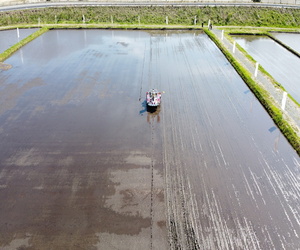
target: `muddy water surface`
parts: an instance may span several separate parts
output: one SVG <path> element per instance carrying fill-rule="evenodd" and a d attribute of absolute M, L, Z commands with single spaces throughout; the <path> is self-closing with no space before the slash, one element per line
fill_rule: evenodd
<path fill-rule="evenodd" d="M 144 55 L 149 39 L 149 34 L 141 32 L 103 31 L 90 30 L 86 31 L 51 31 L 37 39 L 23 48 L 5 62 L 14 66 L 9 70 L 1 72 L 1 141 L 0 199 L 5 202 L 1 203 L 0 247 L 10 247 L 18 243 L 38 249 L 48 249 L 52 246 L 61 249 L 108 249 L 115 248 L 136 249 L 149 248 L 160 245 L 165 249 L 167 242 L 164 203 L 161 139 L 158 133 L 152 133 L 158 123 L 149 124 L 144 105 L 141 101 L 141 79 Z M 149 119 L 155 118 L 156 114 L 149 114 Z"/>
<path fill-rule="evenodd" d="M 167 249 L 171 248 L 198 249 L 270 249 L 277 248 L 296 249 L 300 242 L 298 233 L 300 228 L 299 207 L 299 158 L 229 63 L 207 36 L 200 32 L 170 31 L 53 30 L 43 35 L 24 47 L 5 62 L 14 66 L 9 70 L 0 72 L 0 201 L 0 247 L 4 249 L 23 247 L 34 249 Z M 151 87 L 164 91 L 161 107 L 156 112 L 148 113 L 145 104 L 145 94 Z"/>
<path fill-rule="evenodd" d="M 300 70 L 299 72 L 300 64 L 300 58 L 296 56 L 271 39 L 267 37 L 255 36 L 233 36 L 236 41 L 258 62 L 274 77 L 276 81 L 280 83 L 286 90 L 290 94 L 300 103 Z"/>

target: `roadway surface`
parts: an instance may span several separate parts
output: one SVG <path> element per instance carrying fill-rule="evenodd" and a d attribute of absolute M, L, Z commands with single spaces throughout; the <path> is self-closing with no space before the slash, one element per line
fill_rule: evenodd
<path fill-rule="evenodd" d="M 199 2 L 200 3 L 192 2 L 183 2 L 179 3 L 173 2 L 175 3 L 169 2 L 129 2 L 131 1 L 125 2 L 87 2 L 81 1 L 79 2 L 56 2 L 33 4 L 23 4 L 11 6 L 4 6 L 0 7 L 0 11 L 21 10 L 21 9 L 44 8 L 51 7 L 74 6 L 79 6 L 77 7 L 84 6 L 171 6 L 228 6 L 239 6 L 258 7 L 291 8 L 300 8 L 300 5 L 273 4 L 255 3 L 240 3 L 236 2 L 232 3 Z"/>

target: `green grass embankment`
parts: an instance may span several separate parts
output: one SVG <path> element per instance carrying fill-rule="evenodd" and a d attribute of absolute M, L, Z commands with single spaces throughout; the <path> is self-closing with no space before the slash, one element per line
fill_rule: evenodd
<path fill-rule="evenodd" d="M 203 29 L 206 33 L 219 48 L 241 77 L 255 95 L 260 102 L 271 117 L 275 123 L 299 155 L 300 155 L 300 139 L 296 133 L 293 128 L 283 117 L 282 111 L 277 107 L 275 106 L 269 93 L 259 85 L 253 80 L 251 75 L 232 55 L 222 44 L 216 36 L 212 32 L 207 29 Z"/>
<path fill-rule="evenodd" d="M 128 6 L 96 6 L 91 7 L 55 7 L 32 9 L 13 11 L 0 12 L 0 26 L 6 26 L 18 24 L 35 24 L 39 22 L 48 24 L 65 23 L 81 23 L 84 21 L 89 24 L 94 23 L 108 23 L 131 24 L 160 25 L 166 23 L 167 16 L 169 25 L 193 25 L 196 17 L 197 24 L 207 23 L 210 19 L 214 25 L 223 26 L 252 26 L 261 27 L 265 26 L 272 27 L 300 27 L 300 9 L 286 8 L 243 7 L 225 6 L 201 6 L 197 7 L 193 6 Z"/>

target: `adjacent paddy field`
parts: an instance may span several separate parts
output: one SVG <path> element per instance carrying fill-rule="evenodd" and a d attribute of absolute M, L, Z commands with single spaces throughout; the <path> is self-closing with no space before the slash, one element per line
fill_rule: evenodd
<path fill-rule="evenodd" d="M 276 81 L 280 83 L 293 98 L 300 104 L 300 95 L 299 80 L 300 74 L 299 70 L 300 66 L 300 60 L 299 56 L 293 54 L 270 38 L 265 36 L 242 35 L 237 35 L 232 37 L 257 61 L 274 77 Z M 275 33 L 274 36 L 285 44 L 292 48 L 300 54 L 300 48 L 298 44 L 300 39 L 300 34 L 291 34 Z"/>
<path fill-rule="evenodd" d="M 266 112 L 214 43 L 202 31 L 147 31 L 95 30 L 51 30 L 20 49 L 4 62 L 12 68 L 0 71 L 0 201 L 0 228 L 0 247 L 6 249 L 24 247 L 35 249 L 63 248 L 68 249 L 234 249 L 270 249 L 277 248 L 296 249 L 299 245 L 300 218 L 299 213 L 299 157 L 276 127 Z M 145 104 L 145 94 L 151 87 L 164 91 L 161 107 L 155 112 L 148 113 Z"/>

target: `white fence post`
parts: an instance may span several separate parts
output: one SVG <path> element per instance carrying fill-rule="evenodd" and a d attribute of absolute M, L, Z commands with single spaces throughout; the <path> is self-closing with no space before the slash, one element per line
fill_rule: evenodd
<path fill-rule="evenodd" d="M 234 41 L 233 48 L 233 53 L 235 53 L 236 43 L 236 41 Z"/>
<path fill-rule="evenodd" d="M 284 112 L 285 108 L 287 99 L 287 92 L 284 92 L 283 95 L 281 108 Z"/>
<path fill-rule="evenodd" d="M 256 62 L 255 75 L 254 73 L 255 78 L 256 78 L 258 74 L 258 70 L 259 64 L 260 63 Z"/>

